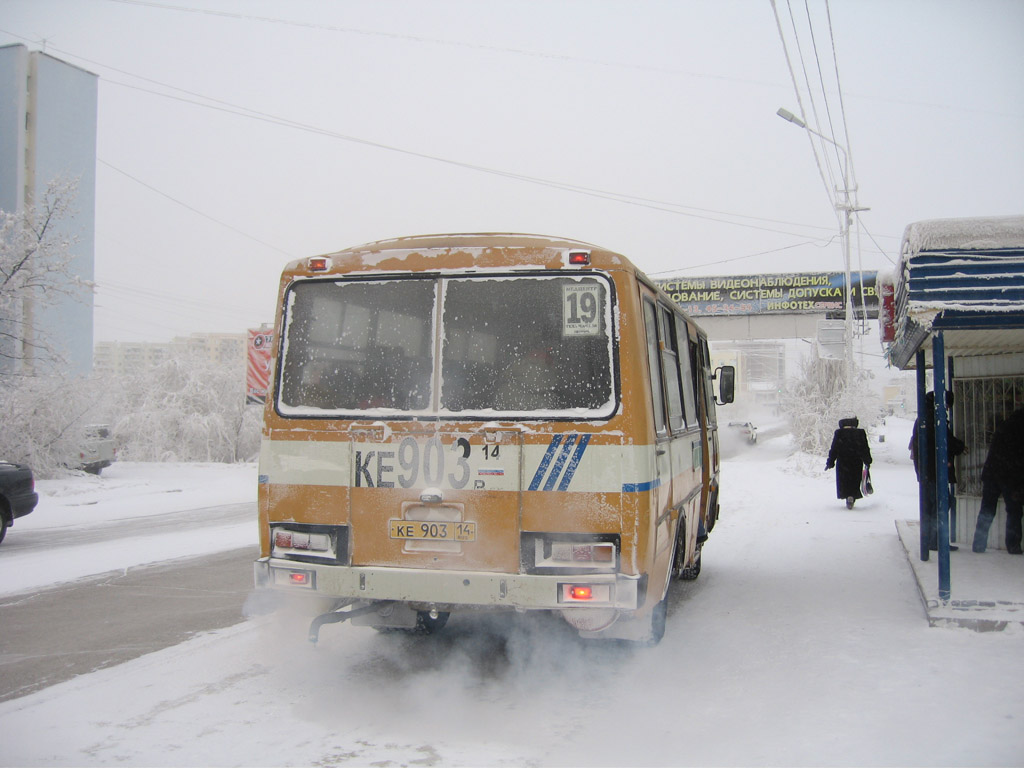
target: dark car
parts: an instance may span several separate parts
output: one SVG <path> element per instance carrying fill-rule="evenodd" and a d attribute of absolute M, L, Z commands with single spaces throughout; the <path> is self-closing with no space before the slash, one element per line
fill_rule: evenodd
<path fill-rule="evenodd" d="M 0 542 L 2 542 L 7 530 L 13 523 L 14 519 L 29 514 L 35 507 L 38 501 L 38 496 L 34 489 L 34 479 L 31 468 L 26 465 L 0 461 Z"/>

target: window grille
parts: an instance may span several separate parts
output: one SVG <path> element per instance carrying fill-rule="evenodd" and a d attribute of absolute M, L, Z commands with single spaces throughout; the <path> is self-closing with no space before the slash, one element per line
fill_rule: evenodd
<path fill-rule="evenodd" d="M 1014 411 L 1024 407 L 1024 376 L 955 379 L 953 383 L 954 398 L 953 433 L 966 443 L 966 452 L 956 459 L 958 491 L 961 495 L 981 496 L 981 474 L 993 434 L 997 426 Z"/>

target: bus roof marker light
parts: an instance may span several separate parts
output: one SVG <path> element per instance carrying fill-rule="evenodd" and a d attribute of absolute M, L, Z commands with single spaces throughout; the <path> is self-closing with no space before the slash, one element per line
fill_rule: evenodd
<path fill-rule="evenodd" d="M 326 271 L 328 267 L 328 261 L 326 257 L 313 257 L 308 259 L 307 265 L 309 270 L 314 272 L 321 271 Z"/>
<path fill-rule="evenodd" d="M 570 251 L 568 255 L 568 264 L 576 266 L 590 266 L 590 253 L 587 251 Z"/>

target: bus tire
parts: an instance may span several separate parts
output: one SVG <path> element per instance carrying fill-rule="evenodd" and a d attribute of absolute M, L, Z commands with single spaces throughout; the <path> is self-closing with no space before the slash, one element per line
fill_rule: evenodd
<path fill-rule="evenodd" d="M 703 542 L 699 539 L 696 544 L 694 559 L 692 563 L 686 564 L 686 527 L 684 521 L 681 517 L 678 528 L 672 567 L 671 578 L 680 580 L 689 581 L 696 579 L 700 572 L 701 554 Z"/>
<path fill-rule="evenodd" d="M 697 543 L 693 562 L 688 566 L 682 567 L 679 572 L 679 579 L 686 581 L 692 581 L 697 579 L 701 572 L 702 552 L 702 543 Z"/>

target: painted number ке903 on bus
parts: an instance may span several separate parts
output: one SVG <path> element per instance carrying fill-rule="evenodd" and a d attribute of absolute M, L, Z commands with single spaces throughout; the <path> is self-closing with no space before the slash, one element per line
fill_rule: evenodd
<path fill-rule="evenodd" d="M 488 234 L 415 237 L 374 243 L 288 264 L 281 278 L 271 382 L 266 404 L 259 470 L 260 557 L 255 565 L 257 587 L 329 600 L 309 629 L 314 642 L 322 624 L 341 621 L 380 628 L 434 631 L 459 609 L 555 610 L 583 635 L 657 643 L 664 631 L 668 588 L 673 578 L 695 578 L 700 570 L 702 546 L 717 520 L 719 463 L 713 379 L 719 379 L 719 404 L 732 401 L 734 370 L 726 366 L 713 375 L 705 334 L 622 255 L 578 242 L 537 236 Z"/>

